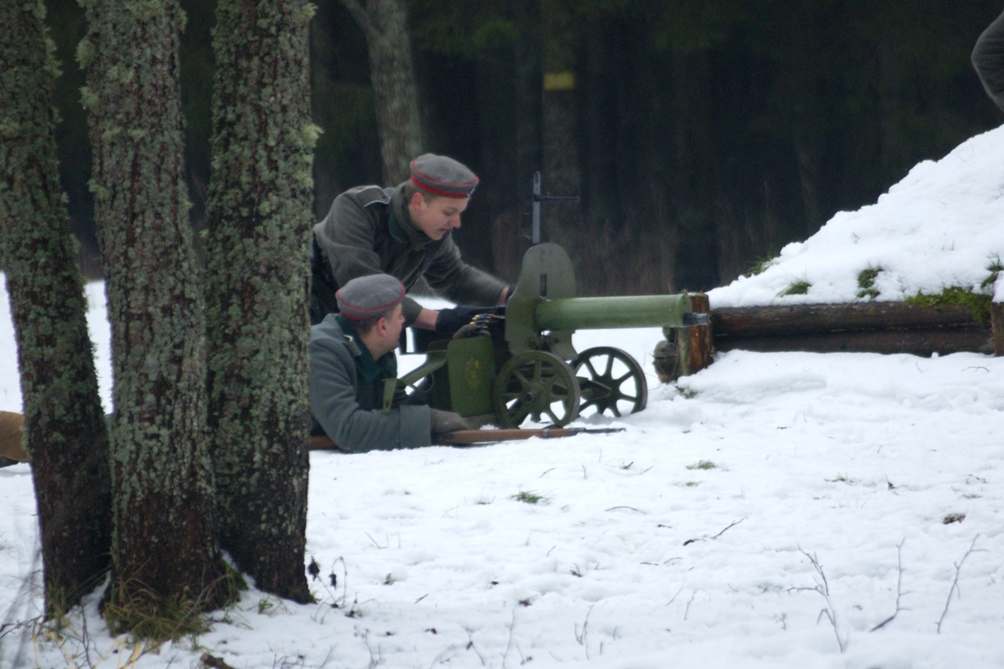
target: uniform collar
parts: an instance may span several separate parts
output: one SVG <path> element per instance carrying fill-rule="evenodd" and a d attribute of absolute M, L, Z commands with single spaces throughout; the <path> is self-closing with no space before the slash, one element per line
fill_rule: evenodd
<path fill-rule="evenodd" d="M 382 373 L 388 372 L 388 368 L 393 351 L 382 356 L 378 360 L 374 360 L 371 353 L 355 332 L 350 320 L 339 314 L 335 316 L 344 334 L 351 344 L 350 351 L 356 359 L 357 368 L 367 381 L 371 382 L 380 377 Z"/>
<path fill-rule="evenodd" d="M 389 222 L 389 229 L 392 236 L 402 242 L 407 242 L 415 250 L 422 250 L 433 240 L 412 224 L 402 192 L 404 183 L 395 189 L 392 198 Z"/>

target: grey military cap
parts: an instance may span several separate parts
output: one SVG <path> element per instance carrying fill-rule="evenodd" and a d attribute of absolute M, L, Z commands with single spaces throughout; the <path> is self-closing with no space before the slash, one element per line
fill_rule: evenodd
<path fill-rule="evenodd" d="M 436 195 L 454 198 L 464 198 L 471 197 L 480 179 L 467 167 L 454 159 L 444 156 L 428 153 L 420 156 L 412 161 L 410 166 L 411 180 L 421 189 Z"/>
<path fill-rule="evenodd" d="M 377 316 L 399 304 L 405 296 L 405 288 L 399 280 L 386 274 L 375 274 L 352 279 L 336 292 L 337 303 L 342 316 L 352 319 L 364 319 Z"/>

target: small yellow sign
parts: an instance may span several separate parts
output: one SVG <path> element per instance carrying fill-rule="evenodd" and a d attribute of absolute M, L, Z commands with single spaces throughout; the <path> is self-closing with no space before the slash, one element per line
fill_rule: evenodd
<path fill-rule="evenodd" d="M 554 91 L 573 90 L 575 87 L 575 73 L 567 70 L 566 72 L 546 73 L 543 76 L 543 86 L 545 91 Z"/>

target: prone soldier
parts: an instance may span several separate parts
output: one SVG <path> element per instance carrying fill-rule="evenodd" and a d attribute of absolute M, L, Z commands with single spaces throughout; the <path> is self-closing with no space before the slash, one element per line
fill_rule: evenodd
<path fill-rule="evenodd" d="M 338 313 L 330 314 L 311 328 L 309 385 L 313 435 L 327 435 L 342 451 L 357 452 L 426 446 L 432 444 L 432 435 L 468 429 L 467 423 L 458 414 L 429 408 L 417 395 L 409 395 L 396 387 L 397 365 L 394 351 L 404 324 L 403 303 L 406 298 L 404 284 L 385 273 L 354 278 L 336 293 Z"/>

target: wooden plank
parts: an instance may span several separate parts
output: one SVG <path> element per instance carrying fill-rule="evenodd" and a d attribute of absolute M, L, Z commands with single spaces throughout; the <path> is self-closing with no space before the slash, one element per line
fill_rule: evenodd
<path fill-rule="evenodd" d="M 997 356 L 1004 356 L 1004 303 L 992 303 L 991 308 L 993 341 L 994 343 L 994 354 Z"/>
<path fill-rule="evenodd" d="M 710 324 L 677 329 L 677 345 L 679 353 L 679 376 L 695 374 L 712 363 L 713 345 L 712 327 Z M 705 293 L 690 295 L 693 313 L 706 314 L 710 312 L 710 301 Z"/>

